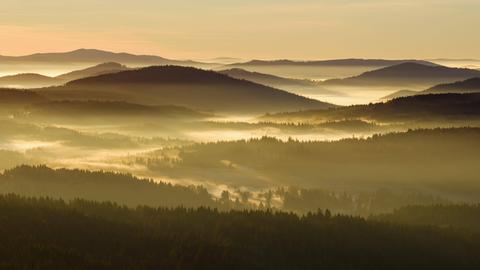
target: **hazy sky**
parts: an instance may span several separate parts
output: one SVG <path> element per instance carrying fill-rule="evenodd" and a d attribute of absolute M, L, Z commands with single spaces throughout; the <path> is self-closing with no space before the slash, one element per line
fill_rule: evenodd
<path fill-rule="evenodd" d="M 37 52 L 66 51 L 81 48 L 95 48 L 108 50 L 161 55 L 172 58 L 193 58 L 198 59 L 222 56 L 269 59 L 276 58 L 317 59 L 354 57 L 387 58 L 480 58 L 480 0 L 278 0 L 118 0 L 0 0 L 0 55 L 19 55 Z"/>

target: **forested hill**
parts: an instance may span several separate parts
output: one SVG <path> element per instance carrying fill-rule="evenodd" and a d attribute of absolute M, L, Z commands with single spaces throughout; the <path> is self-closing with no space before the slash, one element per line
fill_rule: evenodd
<path fill-rule="evenodd" d="M 326 210 L 300 217 L 291 213 L 252 211 L 220 212 L 203 208 L 199 209 L 178 208 L 174 209 L 140 207 L 133 210 L 108 203 L 100 203 L 78 200 L 69 203 L 47 199 L 26 199 L 12 195 L 0 196 L 0 258 L 0 268 L 9 270 L 24 269 L 144 269 L 207 269 L 211 270 L 238 269 L 328 269 L 360 269 L 477 269 L 480 265 L 480 239 L 478 235 L 471 235 L 429 227 L 411 227 L 371 222 L 358 218 L 343 216 L 333 216 Z"/>
<path fill-rule="evenodd" d="M 40 90 L 49 97 L 55 99 L 84 99 L 124 101 L 148 105 L 178 105 L 200 110 L 243 113 L 275 112 L 287 110 L 312 109 L 321 109 L 333 107 L 333 105 L 290 93 L 285 91 L 243 80 L 235 79 L 221 73 L 188 67 L 172 66 L 155 66 L 141 69 L 108 74 L 71 81 L 65 86 Z"/>
<path fill-rule="evenodd" d="M 0 107 L 6 107 L 19 105 L 23 105 L 48 101 L 48 99 L 38 93 L 26 90 L 10 89 L 0 89 Z"/>
<path fill-rule="evenodd" d="M 472 205 L 462 204 L 464 205 L 416 205 L 406 206 L 393 211 L 393 213 L 384 214 L 372 217 L 372 219 L 386 222 L 386 221 L 399 224 L 419 225 L 428 226 L 448 227 L 480 233 L 480 204 Z"/>
<path fill-rule="evenodd" d="M 398 98 L 385 102 L 363 105 L 355 105 L 325 110 L 309 110 L 294 112 L 281 113 L 263 116 L 261 119 L 267 121 L 300 122 L 314 122 L 332 120 L 357 119 L 367 119 L 379 121 L 423 121 L 465 119 L 471 120 L 480 118 L 480 93 L 473 93 L 457 94 L 449 93 L 447 94 L 440 94 L 418 95 Z"/>
<path fill-rule="evenodd" d="M 401 190 L 408 189 L 445 195 L 447 198 L 477 201 L 480 194 L 480 184 L 478 180 L 478 160 L 480 160 L 480 128 L 457 128 L 453 129 L 413 130 L 407 132 L 378 135 L 365 139 L 354 138 L 331 142 L 325 141 L 281 141 L 274 138 L 265 137 L 257 139 L 189 145 L 177 148 L 178 152 L 174 159 L 167 158 L 169 151 L 161 150 L 155 153 L 155 157 L 141 162 L 151 170 L 170 177 L 185 178 L 198 178 L 225 183 L 266 188 L 274 183 L 280 186 L 322 187 L 327 189 L 356 190 L 372 190 L 384 187 Z"/>
<path fill-rule="evenodd" d="M 140 179 L 127 174 L 60 169 L 55 170 L 44 166 L 20 166 L 0 174 L 0 194 L 14 193 L 26 196 L 45 196 L 64 199 L 68 200 L 78 198 L 100 201 L 110 201 L 131 206 L 143 205 L 172 207 L 182 205 L 190 207 L 207 206 L 219 206 L 205 188 L 199 187 L 178 186 L 146 179 Z"/>
<path fill-rule="evenodd" d="M 448 83 L 480 76 L 480 72 L 472 69 L 458 68 L 454 68 L 436 65 L 428 65 L 410 62 L 406 62 L 363 73 L 357 76 L 341 79 L 334 79 L 326 81 L 322 84 L 327 85 L 358 86 L 368 86 L 373 87 L 377 86 L 400 87 L 412 87 L 416 86 L 423 87 L 443 83 Z"/>
<path fill-rule="evenodd" d="M 479 76 L 467 80 L 454 82 L 455 83 L 443 84 L 437 85 L 421 92 L 422 93 L 461 93 L 476 92 L 480 92 L 480 74 Z"/>

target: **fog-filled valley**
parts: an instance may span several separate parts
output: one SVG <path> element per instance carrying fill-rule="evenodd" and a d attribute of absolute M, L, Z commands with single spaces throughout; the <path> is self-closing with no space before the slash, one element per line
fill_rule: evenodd
<path fill-rule="evenodd" d="M 462 255 L 464 265 L 476 265 L 478 206 L 480 195 L 480 73 L 464 62 L 425 60 L 344 59 L 312 61 L 280 60 L 257 60 L 223 63 L 168 59 L 163 57 L 81 49 L 65 53 L 36 54 L 18 57 L 0 57 L 0 119 L 0 209 L 8 222 L 0 224 L 0 234 L 13 243 L 17 238 L 3 234 L 5 230 L 40 219 L 55 225 L 38 228 L 44 235 L 51 235 L 55 229 L 68 234 L 79 224 L 89 224 L 84 234 L 90 237 L 112 224 L 112 232 L 128 249 L 90 252 L 78 247 L 82 241 L 79 237 L 65 242 L 51 237 L 16 246 L 28 260 L 35 261 L 37 243 L 50 250 L 49 255 L 73 259 L 61 251 L 71 245 L 77 246 L 79 254 L 76 258 L 88 265 L 108 269 L 122 261 L 118 254 L 128 251 L 128 263 L 135 263 L 143 257 L 131 251 L 135 246 L 144 252 L 146 244 L 180 252 L 160 262 L 155 251 L 140 270 L 160 265 L 171 267 L 177 263 L 200 265 L 210 258 L 200 251 L 195 260 L 187 260 L 198 249 L 231 252 L 244 252 L 242 245 L 262 245 L 257 238 L 241 238 L 245 231 L 262 234 L 260 225 L 279 229 L 267 234 L 265 245 L 273 254 L 249 254 L 244 258 L 235 258 L 239 265 L 282 269 L 290 264 L 247 263 L 247 258 L 263 258 L 293 251 L 274 248 L 276 236 L 292 240 L 290 229 L 319 237 L 299 244 L 316 251 L 319 244 L 331 252 L 321 264 L 313 254 L 295 255 L 310 262 L 305 270 L 317 265 L 330 265 L 335 269 L 378 269 L 358 256 L 360 248 L 355 244 L 358 228 L 370 237 L 380 237 L 378 246 L 389 246 L 384 258 L 386 262 L 407 251 L 412 260 L 420 259 L 415 254 L 433 246 L 424 262 L 444 257 L 446 266 L 458 265 Z M 170 246 L 172 236 L 166 232 L 176 233 L 193 246 Z M 329 256 L 347 256 L 355 267 L 331 261 Z M 352 250 L 338 249 L 341 233 L 351 236 L 346 243 Z M 197 227 L 183 225 L 175 232 L 170 226 L 178 226 L 180 216 Z M 444 247 L 449 245 L 462 247 L 447 256 Z M 213 239 L 208 224 L 218 227 L 218 238 Z M 20 260 L 11 254 L 10 261 L 1 265 L 12 266 Z M 228 259 L 209 269 L 226 269 Z M 102 238 L 97 244 L 110 247 L 115 244 Z M 230 245 L 229 230 L 234 230 L 235 243 Z M 401 237 L 416 239 L 404 246 Z M 376 254 L 372 247 L 361 256 Z M 21 226 L 20 233 L 25 234 L 29 229 Z M 326 234 L 332 239 L 322 243 Z"/>
<path fill-rule="evenodd" d="M 222 190 L 247 190 L 254 193 L 289 187 L 323 189 L 329 192 L 373 192 L 386 188 L 397 191 L 403 189 L 452 200 L 469 201 L 476 196 L 475 182 L 476 142 L 480 117 L 477 72 L 471 69 L 441 66 L 433 61 L 413 60 L 383 60 L 353 59 L 322 61 L 252 61 L 244 63 L 224 64 L 193 62 L 177 62 L 159 57 L 112 53 L 94 50 L 78 50 L 73 52 L 5 58 L 14 66 L 34 62 L 36 66 L 57 64 L 71 70 L 51 78 L 56 82 L 27 89 L 3 88 L 0 93 L 2 131 L 0 135 L 1 152 L 0 169 L 10 169 L 21 164 L 40 165 L 62 168 L 116 171 L 178 184 L 203 186 L 218 196 Z M 363 96 L 352 105 L 344 106 L 332 102 L 341 96 L 354 100 L 356 95 Z M 392 97 L 370 99 L 366 105 L 364 98 L 374 91 L 379 97 L 387 88 Z M 15 85 L 28 85 L 28 76 L 10 77 Z M 302 68 L 308 68 L 325 75 L 329 80 L 318 80 Z M 413 89 L 403 97 L 396 90 L 409 86 Z M 303 97 L 317 94 L 333 98 L 318 100 Z M 75 71 L 73 62 L 93 65 Z M 466 160 L 452 159 L 452 150 Z M 442 163 L 451 164 L 437 169 L 433 168 Z M 299 70 L 303 72 L 303 77 L 294 76 Z M 168 65 L 142 68 L 152 64 Z M 284 73 L 274 72 L 275 68 L 283 69 Z M 461 171 L 462 185 L 457 179 Z"/>

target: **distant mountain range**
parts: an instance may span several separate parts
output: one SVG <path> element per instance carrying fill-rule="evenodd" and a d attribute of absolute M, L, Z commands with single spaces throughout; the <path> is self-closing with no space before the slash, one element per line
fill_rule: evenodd
<path fill-rule="evenodd" d="M 82 63 L 95 64 L 109 62 L 117 62 L 126 65 L 130 65 L 134 66 L 139 65 L 189 65 L 187 66 L 196 65 L 202 65 L 203 63 L 187 60 L 186 61 L 180 60 L 174 60 L 152 55 L 138 55 L 127 53 L 117 53 L 94 49 L 79 49 L 69 52 L 47 53 L 39 53 L 23 56 L 0 56 L 0 61 L 3 63 L 43 63 L 48 64 L 57 63 L 55 64 Z"/>
<path fill-rule="evenodd" d="M 223 69 L 239 68 L 247 70 L 270 74 L 283 77 L 292 78 L 300 78 L 304 79 L 323 80 L 337 78 L 344 78 L 358 75 L 364 72 L 399 64 L 407 62 L 413 62 L 421 64 L 434 66 L 435 64 L 427 61 L 410 59 L 404 60 L 367 59 L 336 59 L 332 60 L 303 61 L 287 60 L 256 60 L 240 63 L 236 63 L 224 66 Z"/>
<path fill-rule="evenodd" d="M 468 79 L 474 77 L 480 76 L 480 72 L 476 70 L 460 68 L 453 68 L 442 66 L 435 66 L 409 62 L 383 68 L 377 70 L 369 71 L 353 77 L 342 79 L 334 79 L 325 81 L 322 85 L 329 86 L 341 86 L 364 87 L 422 87 L 427 87 L 433 85 Z"/>
<path fill-rule="evenodd" d="M 410 59 L 406 60 L 396 60 L 374 59 L 359 59 L 354 58 L 350 59 L 341 59 L 325 60 L 307 61 L 283 60 L 252 60 L 247 62 L 241 63 L 235 63 L 228 66 L 234 67 L 251 66 L 358 66 L 379 67 L 383 67 L 395 65 L 408 62 L 419 63 L 419 64 L 435 66 L 436 64 L 427 61 Z"/>
<path fill-rule="evenodd" d="M 172 66 L 155 66 L 140 69 L 108 74 L 72 81 L 63 86 L 41 89 L 42 93 L 53 99 L 60 100 L 99 100 L 122 101 L 147 105 L 179 105 L 203 111 L 246 113 L 255 113 L 276 112 L 289 110 L 322 109 L 334 107 L 334 105 L 310 99 L 270 87 L 248 81 L 236 79 L 220 73 L 190 67 Z"/>
<path fill-rule="evenodd" d="M 45 76 L 39 74 L 29 73 L 0 77 L 0 87 L 32 88 L 45 87 L 59 85 L 64 84 L 69 81 L 94 76 L 111 73 L 128 70 L 131 69 L 127 67 L 118 63 L 110 62 L 101 64 L 81 70 L 71 72 L 54 77 Z"/>
<path fill-rule="evenodd" d="M 382 98 L 381 100 L 389 100 L 395 98 L 408 96 L 425 94 L 452 93 L 465 93 L 480 92 L 480 77 L 476 77 L 462 81 L 458 81 L 453 83 L 441 84 L 434 86 L 422 91 L 402 90 L 393 93 L 389 95 Z"/>

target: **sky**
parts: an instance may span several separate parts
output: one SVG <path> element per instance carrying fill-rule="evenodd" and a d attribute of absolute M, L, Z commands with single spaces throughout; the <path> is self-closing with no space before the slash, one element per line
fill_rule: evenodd
<path fill-rule="evenodd" d="M 480 58 L 480 36 L 477 31 L 480 24 L 480 0 L 174 0 L 41 0 L 0 0 L 0 55 L 24 55 L 39 52 L 69 51 L 80 48 L 92 48 L 142 54 L 151 54 L 180 59 L 208 59 L 216 57 L 234 57 L 244 59 L 324 59 L 356 57 L 361 58 L 420 58 L 424 59 L 439 58 Z"/>

